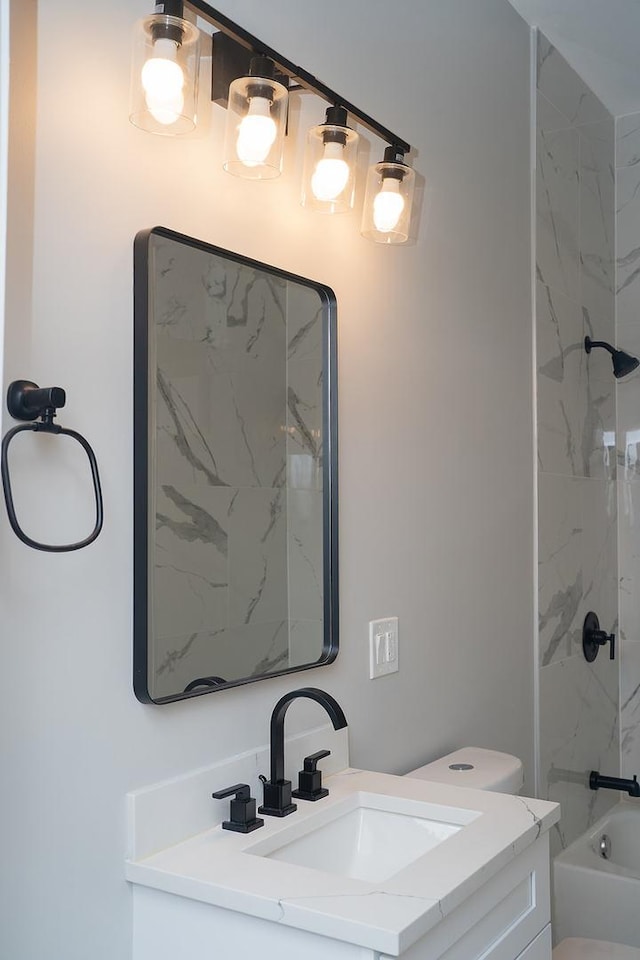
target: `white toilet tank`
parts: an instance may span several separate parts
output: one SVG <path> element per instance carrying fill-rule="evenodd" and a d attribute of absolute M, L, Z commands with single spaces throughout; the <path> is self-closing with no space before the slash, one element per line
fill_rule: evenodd
<path fill-rule="evenodd" d="M 517 757 L 496 751 L 472 747 L 465 747 L 407 773 L 406 776 L 418 779 L 448 783 L 461 786 L 517 795 L 523 787 L 523 764 Z"/>

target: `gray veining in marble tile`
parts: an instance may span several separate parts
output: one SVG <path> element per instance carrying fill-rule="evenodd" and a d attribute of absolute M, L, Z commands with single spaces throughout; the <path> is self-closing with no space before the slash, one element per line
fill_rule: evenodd
<path fill-rule="evenodd" d="M 223 555 L 227 556 L 227 534 L 218 521 L 202 507 L 179 492 L 172 485 L 164 484 L 161 489 L 166 496 L 186 519 L 176 520 L 157 510 L 156 517 L 156 531 L 168 527 L 175 536 L 190 543 L 197 540 L 213 544 Z"/>
<path fill-rule="evenodd" d="M 536 125 L 538 130 L 548 132 L 569 128 L 572 124 L 538 89 L 536 99 Z"/>
<path fill-rule="evenodd" d="M 541 474 L 539 479 L 539 622 L 541 667 L 573 655 L 581 656 L 582 624 L 589 609 L 597 610 L 603 625 L 610 631 L 617 629 L 617 531 L 616 486 L 614 482 Z"/>
<path fill-rule="evenodd" d="M 290 665 L 293 666 L 316 662 L 321 658 L 323 652 L 324 634 L 324 626 L 321 620 L 292 620 L 290 622 L 290 647 L 289 651 Z"/>
<path fill-rule="evenodd" d="M 580 400 L 583 320 L 577 303 L 538 281 L 536 304 L 536 329 L 538 378 L 537 401 L 538 435 L 538 455 L 540 468 L 546 472 L 580 475 L 580 445 L 582 406 Z"/>
<path fill-rule="evenodd" d="M 226 517 L 232 493 L 226 489 L 191 486 L 179 493 L 170 487 L 156 491 L 156 562 L 154 578 L 154 631 L 156 636 L 164 637 L 184 635 L 222 626 L 226 623 L 228 579 Z"/>
<path fill-rule="evenodd" d="M 322 370 L 318 359 L 303 360 L 295 359 L 288 363 L 287 416 L 287 438 L 286 449 L 288 465 L 288 483 L 290 487 L 322 488 L 323 439 L 322 435 L 323 423 L 322 400 Z"/>
<path fill-rule="evenodd" d="M 640 377 L 635 373 L 617 383 L 618 433 L 618 455 L 622 478 L 618 485 L 620 521 L 619 526 L 620 691 L 621 703 L 621 757 L 622 775 L 629 778 L 640 772 L 640 434 Z M 619 348 L 640 357 L 640 113 L 616 120 L 617 168 L 618 193 L 616 225 L 617 235 L 617 343 Z"/>
<path fill-rule="evenodd" d="M 155 492 L 155 568 L 153 578 L 153 663 L 157 698 L 177 693 L 196 677 L 215 675 L 228 680 L 257 676 L 320 659 L 323 643 L 322 402 L 323 302 L 315 289 L 272 276 L 248 266 L 160 238 L 153 251 L 155 284 L 149 294 L 157 320 L 156 353 L 155 454 L 159 479 Z"/>
<path fill-rule="evenodd" d="M 610 632 L 616 632 L 618 627 L 617 522 L 617 490 L 615 481 L 590 480 L 579 482 L 579 494 L 583 533 L 582 538 L 583 603 L 580 615 L 582 621 L 589 610 L 596 610 L 603 625 Z M 581 640 L 573 650 L 578 656 L 582 655 Z"/>
<path fill-rule="evenodd" d="M 618 444 L 618 462 L 621 469 L 621 479 L 633 482 L 640 482 L 640 375 L 636 372 L 630 376 L 618 382 L 616 388 Z M 618 345 L 635 356 L 640 356 L 640 322 L 632 325 L 619 323 Z"/>
<path fill-rule="evenodd" d="M 640 215 L 640 164 L 618 169 L 617 184 L 618 193 L 616 226 L 617 234 L 617 297 L 616 302 L 619 324 L 633 323 L 639 313 L 637 308 L 640 288 L 640 237 L 637 226 Z"/>
<path fill-rule="evenodd" d="M 589 370 L 590 356 L 585 365 L 587 373 L 584 382 L 584 408 L 581 447 L 581 461 L 582 475 L 586 477 L 599 478 L 611 480 L 615 479 L 617 470 L 616 439 L 616 427 L 615 384 L 611 376 L 608 382 L 603 383 L 591 378 Z"/>
<path fill-rule="evenodd" d="M 630 640 L 625 637 L 622 647 L 621 656 L 621 687 L 620 691 L 622 776 L 629 778 L 640 774 L 640 642 Z"/>
<path fill-rule="evenodd" d="M 539 614 L 541 749 L 542 794 L 562 803 L 562 819 L 552 838 L 553 853 L 569 843 L 618 799 L 588 790 L 588 772 L 596 767 L 616 775 L 619 769 L 619 701 L 617 664 L 602 654 L 593 665 L 586 664 L 581 650 L 582 628 L 587 611 L 596 610 L 604 629 L 618 631 L 616 393 L 609 354 L 596 350 L 587 358 L 583 345 L 585 335 L 615 343 L 616 251 L 614 121 L 608 112 L 552 45 L 538 34 L 538 83 L 536 355 L 537 373 Z"/>
<path fill-rule="evenodd" d="M 229 517 L 229 623 L 234 626 L 259 621 L 278 621 L 287 619 L 287 579 L 286 496 L 283 489 L 246 488 L 239 490 Z"/>
<path fill-rule="evenodd" d="M 287 316 L 288 360 L 316 360 L 320 371 L 322 368 L 322 339 L 323 325 L 322 321 L 323 309 L 316 292 L 309 288 L 299 284 L 290 283 L 287 287 Z"/>
<path fill-rule="evenodd" d="M 571 656 L 572 647 L 580 633 L 581 625 L 578 617 L 583 595 L 582 572 L 582 520 L 577 493 L 577 481 L 573 478 L 540 473 L 538 485 L 539 507 L 539 611 L 540 665 L 544 666 L 555 660 Z"/>
<path fill-rule="evenodd" d="M 165 469 L 171 462 L 186 463 L 189 469 L 187 476 L 192 477 L 194 473 L 200 473 L 212 487 L 228 485 L 220 478 L 215 456 L 206 437 L 200 429 L 187 400 L 182 395 L 177 386 L 170 382 L 163 370 L 159 367 L 157 373 L 158 402 L 157 407 L 158 455 L 160 459 L 162 477 L 167 476 Z"/>
<path fill-rule="evenodd" d="M 617 664 L 601 657 L 591 666 L 580 655 L 543 667 L 540 673 L 541 763 L 543 774 L 543 797 L 560 802 L 562 806 L 561 832 L 555 836 L 554 847 L 560 842 L 566 846 L 582 833 L 619 799 L 606 791 L 591 791 L 588 786 L 588 776 L 591 769 L 617 771 L 619 762 L 618 689 Z"/>
<path fill-rule="evenodd" d="M 610 115 L 602 103 L 542 33 L 538 30 L 537 51 L 537 89 L 573 124 L 589 123 L 607 119 Z"/>
<path fill-rule="evenodd" d="M 633 114 L 616 118 L 616 167 L 634 166 L 640 164 L 640 114 Z"/>
<path fill-rule="evenodd" d="M 537 141 L 536 207 L 537 219 L 536 260 L 538 275 L 545 283 L 577 301 L 579 296 L 579 253 L 578 244 L 579 222 L 579 137 L 574 128 L 554 131 L 539 131 Z"/>
<path fill-rule="evenodd" d="M 287 621 L 246 625 L 192 634 L 185 637 L 162 638 L 157 646 L 156 677 L 156 697 L 169 696 L 183 690 L 190 683 L 198 678 L 214 675 L 226 680 L 233 680 L 239 677 L 257 677 L 286 668 L 289 664 L 289 642 Z"/>
<path fill-rule="evenodd" d="M 621 710 L 622 760 L 623 776 L 629 777 L 640 772 L 640 605 L 638 601 L 640 594 L 640 485 L 636 482 L 620 482 L 619 486 L 619 505 L 621 520 L 619 527 L 620 565 L 619 583 L 621 640 L 619 647 L 621 666 Z"/>
<path fill-rule="evenodd" d="M 580 191 L 579 208 L 580 230 L 579 235 L 581 304 L 589 311 L 598 330 L 600 339 L 613 339 L 615 310 L 615 211 L 614 120 L 610 116 L 607 120 L 579 127 L 580 157 Z"/>
<path fill-rule="evenodd" d="M 546 472 L 575 476 L 614 479 L 616 472 L 615 434 L 615 389 L 609 359 L 606 380 L 600 383 L 592 373 L 592 368 L 602 360 L 595 351 L 588 358 L 583 347 L 584 335 L 593 333 L 589 312 L 567 297 L 538 282 L 536 304 L 536 320 L 538 373 L 537 384 L 538 460 L 540 469 Z"/>
<path fill-rule="evenodd" d="M 289 489 L 287 505 L 288 517 L 288 552 L 290 593 L 289 614 L 292 620 L 303 620 L 322 621 L 323 611 L 322 523 L 323 517 L 323 504 L 321 491 Z"/>

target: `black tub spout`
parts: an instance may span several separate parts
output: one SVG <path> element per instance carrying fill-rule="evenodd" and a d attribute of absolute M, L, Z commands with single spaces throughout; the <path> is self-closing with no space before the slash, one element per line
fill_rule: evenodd
<path fill-rule="evenodd" d="M 637 779 L 637 775 L 633 775 L 633 779 L 628 779 L 613 777 L 602 775 L 597 771 L 591 771 L 589 778 L 589 785 L 592 790 L 596 790 L 602 788 L 618 790 L 623 792 L 627 792 L 631 797 L 640 797 L 640 784 Z"/>

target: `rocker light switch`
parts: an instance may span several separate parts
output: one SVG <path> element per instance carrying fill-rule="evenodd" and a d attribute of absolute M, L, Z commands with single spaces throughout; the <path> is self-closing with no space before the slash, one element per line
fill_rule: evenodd
<path fill-rule="evenodd" d="M 398 671 L 398 617 L 369 621 L 369 652 L 370 680 Z"/>

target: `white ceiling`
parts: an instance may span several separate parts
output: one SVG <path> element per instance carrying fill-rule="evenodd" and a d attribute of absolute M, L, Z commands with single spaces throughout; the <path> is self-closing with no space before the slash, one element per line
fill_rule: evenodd
<path fill-rule="evenodd" d="M 631 113 L 640 112 L 640 0 L 510 0 L 512 5 L 530 25 L 539 27 L 615 116 Z"/>

